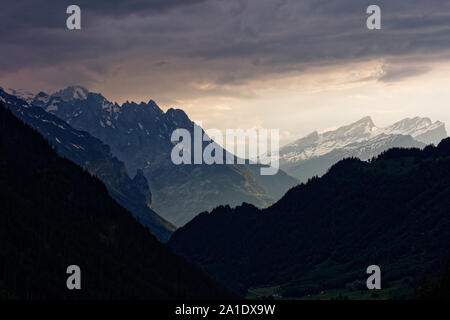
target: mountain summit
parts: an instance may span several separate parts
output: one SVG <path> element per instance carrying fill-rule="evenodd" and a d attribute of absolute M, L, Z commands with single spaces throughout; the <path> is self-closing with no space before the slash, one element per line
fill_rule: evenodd
<path fill-rule="evenodd" d="M 428 144 L 433 144 L 437 145 L 441 140 L 448 136 L 443 122 L 437 121 L 433 123 L 430 118 L 414 117 L 416 118 L 407 118 L 395 123 L 387 128 L 381 129 L 383 133 L 388 134 L 397 134 L 408 135 L 412 136 L 416 140 Z"/>
<path fill-rule="evenodd" d="M 79 86 L 71 86 L 57 92 L 52 96 L 57 97 L 59 97 L 65 101 L 78 100 L 76 99 L 83 100 L 87 99 L 87 94 L 88 96 L 89 92 L 86 88 Z"/>

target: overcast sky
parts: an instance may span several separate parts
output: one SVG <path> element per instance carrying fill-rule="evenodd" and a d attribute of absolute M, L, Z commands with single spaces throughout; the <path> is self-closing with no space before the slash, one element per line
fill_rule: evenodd
<path fill-rule="evenodd" d="M 50 0 L 10 1 L 1 0 L 0 21 L 0 87 L 52 92 L 69 85 L 81 85 L 116 102 L 154 100 L 165 109 L 170 106 L 184 109 L 193 120 L 202 121 L 205 128 L 279 128 L 284 143 L 315 130 L 322 130 L 355 121 L 370 114 L 377 125 L 383 126 L 406 117 L 427 116 L 450 124 L 450 0 L 390 0 L 386 1 L 340 0 L 100 0 L 54 1 Z M 71 4 L 80 5 L 82 13 L 82 31 L 66 30 L 66 7 Z M 366 8 L 371 4 L 380 5 L 382 15 L 382 30 L 368 30 L 366 26 Z"/>

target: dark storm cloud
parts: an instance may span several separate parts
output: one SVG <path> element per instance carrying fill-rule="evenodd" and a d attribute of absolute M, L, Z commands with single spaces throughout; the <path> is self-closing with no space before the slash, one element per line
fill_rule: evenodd
<path fill-rule="evenodd" d="M 1 31 L 0 36 L 14 35 L 20 32 L 26 32 L 30 29 L 43 28 L 47 29 L 55 28 L 59 29 L 64 27 L 66 18 L 65 14 L 66 8 L 70 5 L 75 4 L 79 6 L 85 14 L 88 22 L 102 16 L 109 16 L 119 18 L 134 14 L 135 15 L 157 14 L 181 6 L 186 6 L 202 2 L 206 0 L 81 0 L 71 1 L 37 0 L 29 1 L 21 0 L 13 0 L 1 5 L 1 12 L 0 29 Z"/>
<path fill-rule="evenodd" d="M 429 72 L 431 69 L 426 66 L 416 66 L 388 65 L 383 68 L 383 75 L 378 80 L 387 83 L 392 82 L 396 82 L 410 77 L 415 76 Z"/>
<path fill-rule="evenodd" d="M 251 79 L 274 73 L 300 72 L 314 65 L 330 65 L 375 58 L 388 58 L 397 57 L 410 61 L 414 66 L 414 59 L 420 59 L 424 65 L 427 55 L 446 54 L 450 49 L 450 1 L 434 0 L 376 0 L 382 11 L 382 30 L 375 31 L 366 29 L 366 8 L 374 1 L 358 0 L 204 0 L 127 0 L 88 0 L 70 1 L 36 0 L 32 2 L 17 0 L 2 4 L 0 24 L 0 70 L 3 74 L 12 73 L 29 68 L 43 68 L 71 64 L 73 68 L 80 66 L 76 74 L 82 79 L 96 79 L 91 75 L 83 77 L 79 75 L 85 72 L 107 76 L 108 72 L 126 62 L 142 59 L 142 70 L 156 72 L 153 78 L 157 78 L 159 72 L 168 78 L 172 72 L 175 84 L 178 79 L 187 80 L 179 75 L 191 73 L 192 80 L 222 84 L 239 84 Z M 425 72 L 427 68 L 405 66 L 401 68 L 387 65 L 382 81 L 394 81 Z M 82 9 L 82 30 L 73 32 L 65 30 L 66 6 L 77 3 Z"/>

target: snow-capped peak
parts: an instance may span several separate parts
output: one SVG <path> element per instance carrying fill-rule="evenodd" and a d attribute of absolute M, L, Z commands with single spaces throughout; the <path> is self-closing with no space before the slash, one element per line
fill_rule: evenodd
<path fill-rule="evenodd" d="M 77 100 L 86 100 L 89 93 L 89 91 L 83 87 L 79 86 L 70 86 L 53 94 L 54 97 L 60 97 L 62 100 L 66 101 Z"/>
<path fill-rule="evenodd" d="M 371 117 L 367 116 L 349 125 L 343 126 L 335 130 L 328 131 L 321 134 L 328 140 L 333 139 L 344 139 L 351 138 L 351 139 L 358 138 L 356 139 L 362 138 L 366 138 L 372 134 L 372 132 L 376 127 L 371 118 Z"/>
<path fill-rule="evenodd" d="M 437 121 L 434 123 L 428 118 L 414 117 L 416 118 L 407 118 L 397 122 L 390 126 L 383 129 L 383 132 L 387 134 L 397 134 L 410 135 L 414 137 L 419 135 L 443 124 L 442 122 Z"/>

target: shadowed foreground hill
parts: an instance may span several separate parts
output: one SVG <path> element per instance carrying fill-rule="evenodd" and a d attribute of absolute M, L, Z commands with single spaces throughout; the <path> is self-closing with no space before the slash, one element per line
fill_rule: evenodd
<path fill-rule="evenodd" d="M 370 162 L 364 162 L 357 159 L 345 159 L 334 165 L 323 178 L 315 178 L 290 190 L 282 199 L 268 209 L 261 210 L 246 204 L 233 209 L 227 206 L 218 207 L 210 213 L 203 213 L 175 233 L 169 242 L 174 249 L 213 274 L 225 284 L 242 292 L 251 287 L 281 286 L 281 292 L 287 296 L 302 296 L 315 293 L 325 289 L 347 287 L 356 281 L 365 283 L 367 266 L 374 264 L 381 266 L 383 286 L 398 279 L 417 288 L 425 277 L 439 276 L 450 252 L 450 139 L 445 139 L 436 147 L 430 146 L 423 149 L 391 149 Z"/>
<path fill-rule="evenodd" d="M 24 299 L 59 299 L 82 298 L 87 299 L 122 298 L 133 299 L 216 298 L 226 296 L 225 292 L 193 266 L 171 252 L 169 248 L 159 242 L 124 209 L 111 199 L 105 187 L 99 180 L 70 161 L 59 157 L 56 153 L 39 134 L 16 118 L 1 105 L 0 114 L 0 297 Z M 69 291 L 66 287 L 66 268 L 73 264 L 81 266 L 82 290 Z"/>

